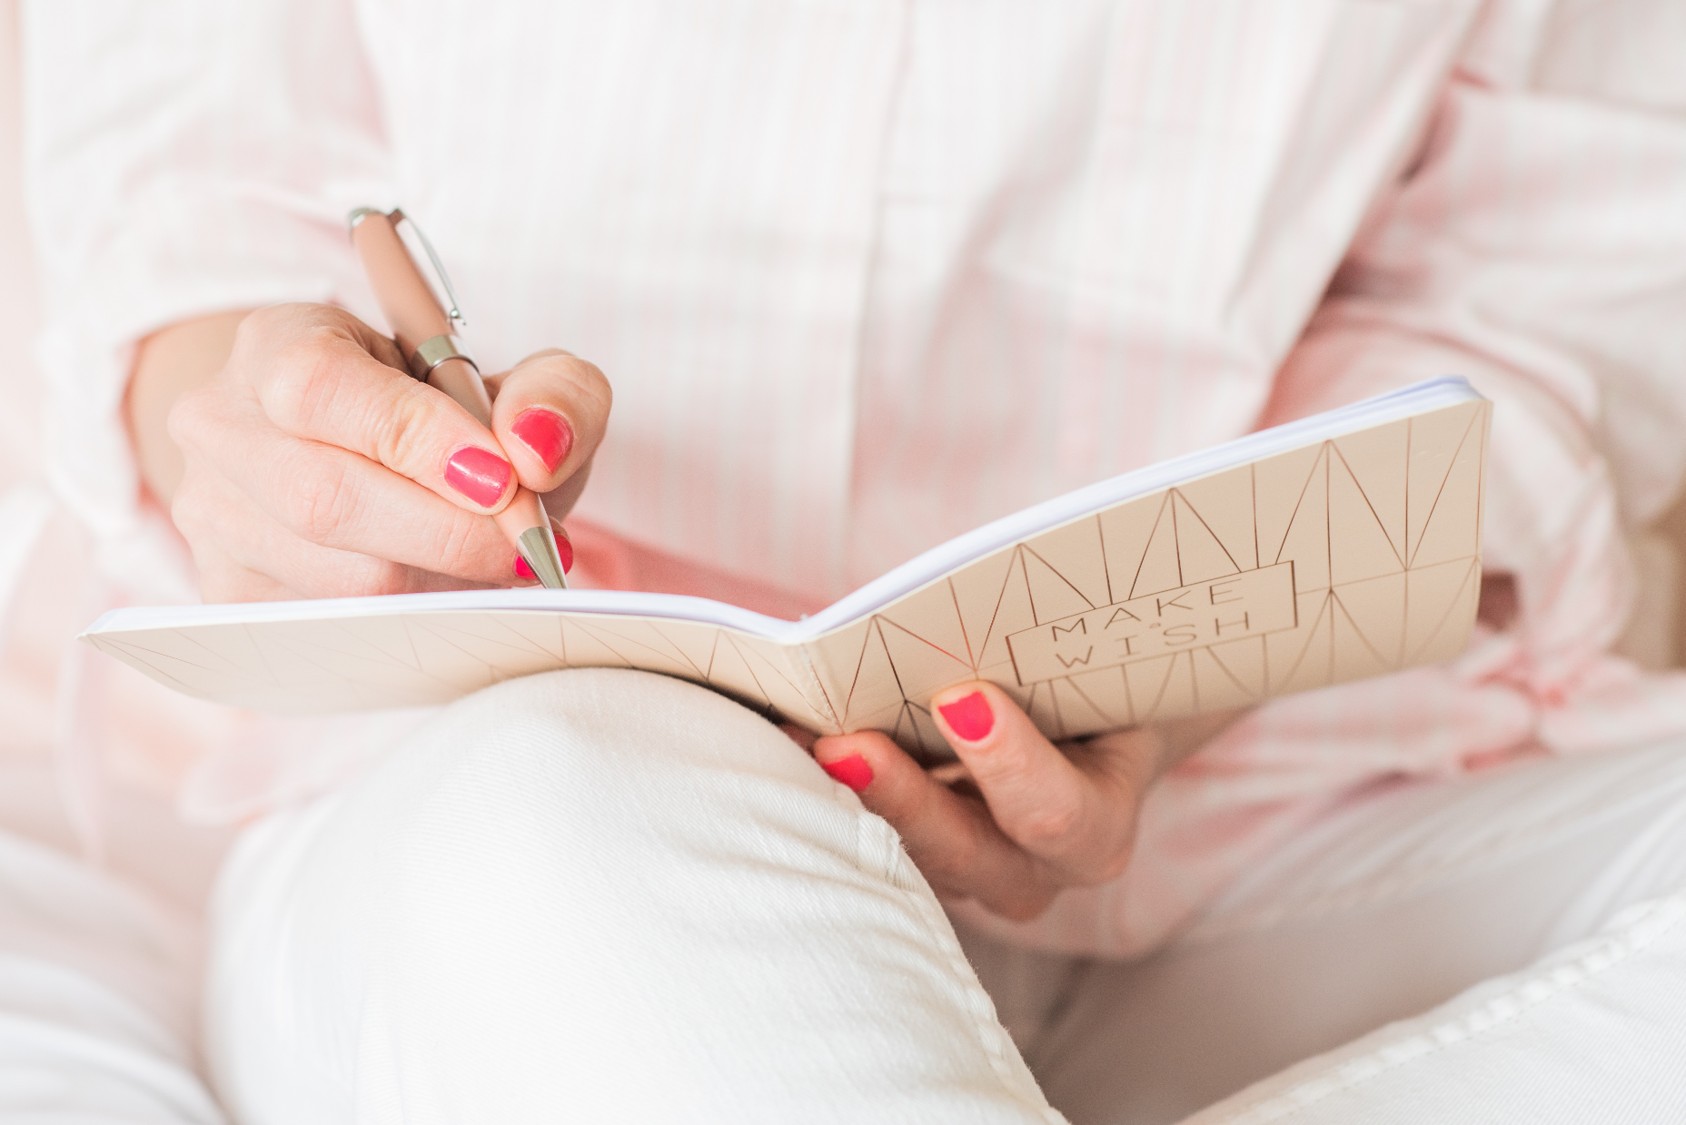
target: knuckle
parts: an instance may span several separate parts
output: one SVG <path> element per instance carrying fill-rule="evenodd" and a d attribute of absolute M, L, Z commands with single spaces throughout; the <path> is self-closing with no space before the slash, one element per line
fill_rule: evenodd
<path fill-rule="evenodd" d="M 333 353 L 326 347 L 329 329 L 313 328 L 293 335 L 272 352 L 269 377 L 264 380 L 262 395 L 267 413 L 282 428 L 295 433 L 308 428 L 311 421 L 330 412 L 337 382 Z"/>
<path fill-rule="evenodd" d="M 910 779 L 900 776 L 890 776 L 874 765 L 872 785 L 868 793 L 872 812 L 890 822 L 905 837 L 907 828 L 923 821 L 924 800 L 917 785 L 907 783 Z M 852 740 L 845 745 L 846 753 L 839 753 L 840 758 L 852 753 L 859 753 L 870 762 L 876 760 L 860 745 L 868 738 L 858 733 L 848 737 Z"/>
<path fill-rule="evenodd" d="M 969 826 L 965 831 L 955 833 L 946 839 L 940 848 L 929 849 L 927 855 L 920 857 L 919 867 L 930 879 L 959 887 L 969 885 L 978 866 L 982 845 L 978 829 Z"/>
<path fill-rule="evenodd" d="M 420 475 L 435 431 L 435 414 L 419 396 L 408 396 L 387 413 L 373 420 L 373 454 L 381 463 L 405 475 L 415 477 Z"/>
<path fill-rule="evenodd" d="M 235 327 L 232 341 L 234 354 L 261 356 L 270 354 L 288 339 L 303 330 L 322 325 L 324 307 L 306 303 L 286 302 L 257 308 L 243 317 Z"/>
<path fill-rule="evenodd" d="M 253 315 L 259 318 L 259 323 L 267 327 L 283 330 L 293 330 L 315 327 L 332 328 L 350 319 L 347 313 L 333 305 L 301 301 L 282 301 L 257 309 Z"/>
<path fill-rule="evenodd" d="M 362 591 L 375 596 L 409 592 L 412 584 L 409 569 L 403 565 L 386 560 L 370 558 L 366 564 L 361 587 Z"/>
<path fill-rule="evenodd" d="M 966 758 L 975 777 L 985 786 L 1014 787 L 1025 785 L 1032 781 L 1034 772 L 1031 755 L 1020 739 L 1009 737 L 1001 740 L 999 744 L 973 752 Z"/>
<path fill-rule="evenodd" d="M 262 307 L 254 310 L 241 319 L 235 327 L 232 344 L 235 352 L 239 354 L 265 347 L 279 324 L 289 316 L 288 305 Z"/>
<path fill-rule="evenodd" d="M 501 540 L 499 548 L 494 548 L 486 542 L 485 527 L 487 520 L 464 513 L 455 517 L 442 533 L 437 544 L 437 551 L 429 567 L 441 574 L 470 578 L 486 575 L 502 576 L 506 566 L 499 563 L 502 559 Z M 491 558 L 494 549 L 498 550 L 498 560 Z"/>
<path fill-rule="evenodd" d="M 298 473 L 296 486 L 283 492 L 285 506 L 281 518 L 290 531 L 311 542 L 322 543 L 328 541 L 345 522 L 355 503 L 355 485 L 347 471 L 333 466 L 318 465 Z"/>
<path fill-rule="evenodd" d="M 180 396 L 166 415 L 166 432 L 173 443 L 181 450 L 196 444 L 203 430 L 204 405 L 202 399 L 203 391 L 189 391 Z"/>
<path fill-rule="evenodd" d="M 1015 833 L 1022 842 L 1031 847 L 1058 845 L 1072 838 L 1082 825 L 1083 809 L 1077 803 L 1062 801 L 1047 807 L 1041 807 L 1026 816 L 1015 828 Z"/>
<path fill-rule="evenodd" d="M 332 571 L 325 582 L 327 597 L 377 596 L 408 592 L 410 585 L 408 569 L 396 563 L 371 556 L 356 555 L 345 558 Z"/>

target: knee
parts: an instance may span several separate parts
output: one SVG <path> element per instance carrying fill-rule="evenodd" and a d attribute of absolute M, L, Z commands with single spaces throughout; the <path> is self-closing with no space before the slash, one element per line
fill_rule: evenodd
<path fill-rule="evenodd" d="M 758 966 L 768 949 L 792 946 L 791 933 L 847 932 L 863 918 L 860 895 L 815 892 L 854 884 L 878 903 L 884 882 L 859 863 L 861 807 L 776 727 L 727 699 L 681 681 L 623 670 L 577 670 L 505 683 L 450 705 L 354 786 L 308 811 L 277 848 L 255 852 L 239 923 L 224 927 L 223 964 L 272 956 L 294 979 L 315 981 L 307 991 L 229 989 L 229 1011 L 248 1011 L 254 1024 L 323 1029 L 317 1038 L 330 1044 L 354 1041 L 373 1074 L 397 1052 L 436 1073 L 504 1074 L 532 1055 L 509 1051 L 510 1041 L 567 1045 L 544 1053 L 544 1065 L 596 1051 L 616 1027 L 642 1034 L 641 1013 L 663 1013 L 672 997 L 690 990 L 703 1010 L 731 1003 L 739 986 L 698 973 L 698 965 Z M 321 1062 L 337 1075 L 340 1055 Z"/>
<path fill-rule="evenodd" d="M 524 804 L 534 787 L 543 791 L 546 804 L 583 802 L 591 806 L 620 792 L 632 796 L 695 781 L 704 773 L 756 777 L 820 789 L 818 768 L 766 718 L 710 690 L 676 678 L 629 669 L 595 668 L 550 672 L 507 681 L 464 698 L 442 712 L 423 737 L 446 770 L 445 781 L 473 792 L 503 788 L 499 798 Z"/>
<path fill-rule="evenodd" d="M 599 972 L 629 950 L 665 941 L 706 945 L 723 904 L 737 903 L 758 915 L 812 896 L 813 880 L 873 882 L 860 864 L 859 805 L 775 726 L 728 700 L 681 681 L 620 670 L 591 669 L 500 685 L 447 709 L 419 744 L 394 757 L 392 772 L 335 811 L 340 822 L 376 808 L 359 833 L 379 849 L 358 881 L 370 896 L 372 956 L 393 988 L 432 996 L 430 984 L 472 962 L 476 979 L 512 988 L 538 965 L 565 975 L 552 961 L 563 951 Z"/>
<path fill-rule="evenodd" d="M 711 691 L 677 679 L 622 669 L 586 669 L 539 675 L 499 684 L 448 707 L 370 783 L 395 830 L 384 835 L 399 878 L 415 873 L 418 891 L 486 894 L 499 880 L 516 875 L 554 891 L 568 883 L 579 893 L 611 892 L 629 879 L 648 884 L 651 870 L 682 867 L 699 855 L 758 859 L 810 849 L 845 851 L 853 846 L 852 810 L 809 757 L 766 719 Z"/>

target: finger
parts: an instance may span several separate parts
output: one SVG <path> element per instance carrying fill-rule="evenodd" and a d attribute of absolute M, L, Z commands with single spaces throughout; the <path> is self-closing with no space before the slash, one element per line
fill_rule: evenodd
<path fill-rule="evenodd" d="M 264 362 L 243 364 L 266 372 L 252 387 L 268 418 L 285 433 L 354 452 L 422 485 L 456 506 L 487 515 L 503 509 L 516 485 L 514 470 L 491 433 L 444 393 L 375 358 L 355 333 L 337 322 L 300 329 L 284 340 Z"/>
<path fill-rule="evenodd" d="M 395 341 L 349 312 L 329 304 L 280 304 L 256 311 L 259 317 L 275 317 L 287 325 L 327 324 L 347 335 L 372 356 L 382 363 L 397 370 L 408 372 L 406 360 Z"/>
<path fill-rule="evenodd" d="M 877 731 L 818 738 L 812 751 L 823 768 L 858 793 L 863 804 L 896 828 L 912 861 L 942 895 L 974 898 L 996 913 L 1020 920 L 1038 916 L 1052 900 L 1056 888 L 1038 862 L 1002 834 L 980 802 L 966 799 L 934 780 L 887 736 Z"/>
<path fill-rule="evenodd" d="M 1078 766 L 1047 739 L 1017 704 L 994 684 L 975 682 L 946 689 L 932 698 L 932 714 L 945 738 L 968 770 L 1001 831 L 1031 854 L 1047 862 L 1064 878 L 1080 882 L 1097 882 L 1119 874 L 1127 863 L 1135 831 L 1135 794 Z"/>
<path fill-rule="evenodd" d="M 242 566 L 209 543 L 191 546 L 202 598 L 208 604 L 289 600 L 300 595 L 271 578 Z"/>
<path fill-rule="evenodd" d="M 250 499 L 250 509 L 226 511 L 230 523 L 212 530 L 223 537 L 237 533 L 252 512 L 263 512 L 300 538 L 326 547 L 387 560 L 472 583 L 509 585 L 520 577 L 514 561 L 519 557 L 492 519 L 456 506 L 379 464 L 334 446 L 293 438 L 267 422 L 255 407 L 224 396 L 199 396 L 183 400 L 172 417 L 172 428 L 193 458 L 208 465 L 207 480 L 226 476 Z"/>
<path fill-rule="evenodd" d="M 243 604 L 259 602 L 296 600 L 302 596 L 267 576 L 232 564 L 201 576 L 202 598 L 206 604 Z"/>
<path fill-rule="evenodd" d="M 267 361 L 280 352 L 288 342 L 317 331 L 330 332 L 351 340 L 381 363 L 399 370 L 408 370 L 404 358 L 395 342 L 346 310 L 322 303 L 277 303 L 256 309 L 242 317 L 236 325 L 233 349 L 237 358 L 265 360 L 257 365 L 235 362 L 226 369 L 229 373 L 253 375 L 267 370 Z"/>
<path fill-rule="evenodd" d="M 229 481 L 212 478 L 198 481 L 178 494 L 172 506 L 172 517 L 190 542 L 208 544 L 230 566 L 267 579 L 285 590 L 285 597 L 328 598 L 430 592 L 488 586 L 365 554 L 329 548 L 304 540 L 259 510 Z M 239 527 L 239 535 L 226 534 L 229 527 Z"/>
<path fill-rule="evenodd" d="M 493 411 L 493 429 L 502 449 L 508 453 L 523 486 L 541 493 L 552 492 L 587 465 L 603 437 L 613 400 L 609 384 L 598 367 L 560 350 L 548 350 L 531 355 L 498 379 Z"/>
<path fill-rule="evenodd" d="M 792 723 L 787 722 L 779 724 L 779 729 L 789 738 L 804 750 L 811 753 L 818 736 L 802 727 Z"/>

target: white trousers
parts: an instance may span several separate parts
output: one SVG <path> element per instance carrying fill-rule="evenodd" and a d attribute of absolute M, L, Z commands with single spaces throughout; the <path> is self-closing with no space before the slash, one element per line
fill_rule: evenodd
<path fill-rule="evenodd" d="M 1031 955 L 972 938 L 965 951 L 891 831 L 760 718 L 702 689 L 642 673 L 609 670 L 530 677 L 467 698 L 352 787 L 249 829 L 221 875 L 204 1032 L 214 1085 L 233 1122 L 1034 1122 L 1298 1122 L 1663 1122 L 1686 1119 L 1686 760 L 1673 746 L 1520 766 L 1455 783 L 1382 784 L 1257 866 L 1166 951 L 1127 966 Z M 0 1118 L 10 1121 L 102 1120 L 5 1113 L 6 1069 L 21 1055 L 0 1032 Z M 0 1013 L 15 998 L 0 977 Z"/>

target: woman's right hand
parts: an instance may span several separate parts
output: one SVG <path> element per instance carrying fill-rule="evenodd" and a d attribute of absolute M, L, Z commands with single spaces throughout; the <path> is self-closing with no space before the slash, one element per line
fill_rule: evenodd
<path fill-rule="evenodd" d="M 206 601 L 348 596 L 516 584 L 516 553 L 490 517 L 507 503 L 517 483 L 546 495 L 553 517 L 575 498 L 608 421 L 610 386 L 596 366 L 559 351 L 540 352 L 495 379 L 499 389 L 490 432 L 446 395 L 410 377 L 393 342 L 342 309 L 297 303 L 260 309 L 241 320 L 227 361 L 213 378 L 177 397 L 168 413 L 168 433 L 181 455 L 181 475 L 170 501 L 171 516 L 192 550 Z"/>

